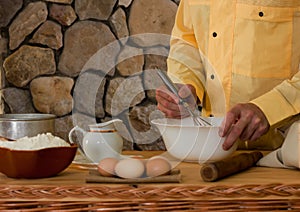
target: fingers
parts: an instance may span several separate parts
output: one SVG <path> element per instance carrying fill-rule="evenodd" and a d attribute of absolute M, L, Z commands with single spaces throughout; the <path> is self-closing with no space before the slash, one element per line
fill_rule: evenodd
<path fill-rule="evenodd" d="M 192 110 L 196 110 L 195 109 L 197 105 L 197 99 L 196 92 L 195 88 L 191 85 L 189 84 L 185 84 L 187 85 L 179 85 L 179 89 L 178 93 L 180 97 L 186 101 Z"/>
<path fill-rule="evenodd" d="M 230 149 L 233 145 L 238 139 L 242 133 L 247 124 L 247 122 L 242 120 L 240 120 L 235 124 L 231 125 L 231 127 L 230 128 L 223 144 L 223 149 L 226 150 Z"/>
<path fill-rule="evenodd" d="M 160 87 L 160 88 L 156 90 L 156 99 L 158 103 L 157 106 L 158 109 L 163 112 L 166 116 L 166 117 L 173 118 L 178 118 L 187 117 L 188 115 L 187 111 L 185 110 L 183 106 L 178 103 L 179 101 L 177 97 L 166 88 L 164 87 Z"/>
<path fill-rule="evenodd" d="M 165 117 L 172 118 L 179 118 L 184 117 L 188 115 L 182 107 L 183 106 L 181 106 L 177 104 L 172 101 L 169 101 L 165 99 L 160 97 L 161 96 L 156 96 L 158 102 L 157 107 L 160 111 L 161 111 L 167 116 Z"/>
<path fill-rule="evenodd" d="M 239 139 L 243 141 L 253 141 L 257 139 L 263 135 L 268 131 L 269 127 L 269 123 L 263 112 L 255 105 L 250 103 L 245 104 L 238 104 L 229 111 L 227 113 L 220 129 L 219 134 L 222 138 L 226 136 L 225 140 L 223 144 L 223 150 L 227 150 Z"/>
<path fill-rule="evenodd" d="M 222 138 L 223 137 L 228 134 L 232 127 L 236 122 L 238 119 L 239 113 L 240 112 L 233 109 L 227 113 L 223 121 L 219 130 L 219 134 Z"/>
<path fill-rule="evenodd" d="M 253 129 L 254 129 L 251 136 L 250 135 L 246 137 L 246 135 L 244 140 L 244 141 L 248 140 L 250 141 L 254 141 L 256 140 L 263 135 L 269 130 L 269 126 L 270 128 L 268 121 L 266 124 L 265 121 L 267 119 L 263 119 L 257 118 L 256 118 L 254 123 L 253 121 Z"/>
<path fill-rule="evenodd" d="M 182 106 L 184 105 L 179 104 L 179 98 L 165 87 L 166 86 L 162 86 L 158 88 L 157 87 L 156 92 L 157 108 L 163 112 L 167 117 L 172 118 L 181 118 L 189 116 L 189 114 L 187 110 Z M 195 106 L 194 94 L 190 91 L 190 86 L 194 93 L 195 89 L 190 85 L 177 84 L 178 88 L 178 95 L 180 95 L 183 99 L 187 98 L 189 98 L 185 100 L 187 101 L 189 105 Z"/>
<path fill-rule="evenodd" d="M 163 107 L 159 104 L 158 103 L 157 108 L 164 113 L 167 118 L 183 118 L 188 116 L 189 115 L 184 109 L 176 111 L 174 110 L 170 110 L 167 108 Z"/>
<path fill-rule="evenodd" d="M 177 95 L 175 95 L 164 86 L 162 86 L 156 89 L 156 99 L 159 98 L 158 100 L 162 100 L 175 103 L 176 105 L 179 101 L 179 99 L 175 96 Z"/>
<path fill-rule="evenodd" d="M 191 96 L 195 98 L 196 94 L 195 96 L 196 92 L 195 89 L 192 85 L 186 84 L 188 85 L 179 85 L 179 89 L 178 93 L 181 98 L 185 99 L 190 97 Z"/>
<path fill-rule="evenodd" d="M 246 126 L 241 135 L 240 134 L 240 139 L 243 141 L 250 140 L 250 141 L 254 139 L 255 140 L 260 133 L 258 130 L 261 120 L 259 118 L 255 116 L 256 117 L 252 117 L 251 122 L 247 125 Z"/>

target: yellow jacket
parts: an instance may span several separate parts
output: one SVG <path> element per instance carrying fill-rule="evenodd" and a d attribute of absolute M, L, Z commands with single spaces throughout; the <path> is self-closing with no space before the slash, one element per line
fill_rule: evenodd
<path fill-rule="evenodd" d="M 223 116 L 229 108 L 237 103 L 252 102 L 261 108 L 265 114 L 271 126 L 270 132 L 259 141 L 251 143 L 252 147 L 273 149 L 281 145 L 283 138 L 277 130 L 278 126 L 287 125 L 287 120 L 295 118 L 300 112 L 300 0 L 294 0 L 181 0 L 177 13 L 170 44 L 170 51 L 168 59 L 168 73 L 175 82 L 193 84 L 196 89 L 197 95 L 203 106 L 203 115 Z M 267 142 L 260 142 L 267 139 Z"/>

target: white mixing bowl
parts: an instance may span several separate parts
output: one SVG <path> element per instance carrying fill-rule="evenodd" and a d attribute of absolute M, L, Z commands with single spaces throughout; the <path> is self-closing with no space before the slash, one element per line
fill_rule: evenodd
<path fill-rule="evenodd" d="M 217 118 L 213 117 L 211 118 L 204 118 L 213 126 L 195 126 L 191 118 L 179 119 L 171 119 L 165 118 L 152 120 L 151 122 L 157 127 L 161 134 L 165 144 L 168 152 L 173 156 L 178 159 L 184 161 L 197 162 L 201 163 L 210 162 L 221 160 L 229 156 L 236 150 L 237 146 L 237 141 L 232 148 L 227 151 L 223 150 L 222 145 L 224 141 L 224 138 L 221 138 L 218 134 L 219 127 L 223 119 L 224 118 Z"/>

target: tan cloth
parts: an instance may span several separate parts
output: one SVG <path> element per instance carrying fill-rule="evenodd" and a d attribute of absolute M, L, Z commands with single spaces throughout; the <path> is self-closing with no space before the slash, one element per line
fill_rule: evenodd
<path fill-rule="evenodd" d="M 294 169 L 296 168 L 300 168 L 300 121 L 296 121 L 289 129 L 287 135 L 281 148 L 278 149 L 270 153 L 259 160 L 257 164 L 258 166 L 262 166 L 280 168 L 290 168 Z"/>

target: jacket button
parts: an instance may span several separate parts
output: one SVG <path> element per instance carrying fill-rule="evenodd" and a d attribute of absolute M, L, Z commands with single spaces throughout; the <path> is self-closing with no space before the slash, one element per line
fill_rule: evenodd
<path fill-rule="evenodd" d="M 262 17 L 264 16 L 264 13 L 263 12 L 259 12 L 259 16 Z"/>
<path fill-rule="evenodd" d="M 212 35 L 213 37 L 217 37 L 217 33 L 215 32 L 213 32 Z"/>
<path fill-rule="evenodd" d="M 214 74 L 211 74 L 210 78 L 213 80 L 214 78 Z"/>

